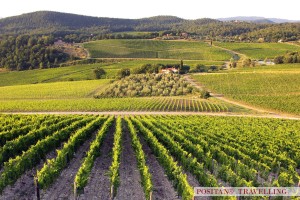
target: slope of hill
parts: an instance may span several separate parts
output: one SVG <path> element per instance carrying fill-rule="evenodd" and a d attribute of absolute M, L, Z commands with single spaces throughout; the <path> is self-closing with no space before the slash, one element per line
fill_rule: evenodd
<path fill-rule="evenodd" d="M 44 11 L 40 11 L 38 12 L 29 13 L 21 15 L 5 18 L 0 20 L 0 33 L 5 33 L 22 32 L 20 33 L 29 32 L 53 32 L 57 30 L 63 31 L 64 30 L 71 30 L 87 28 L 111 26 L 116 27 L 122 27 L 124 24 L 129 25 L 135 25 L 134 20 L 124 19 L 102 18 L 94 17 L 72 14 L 56 12 Z"/>

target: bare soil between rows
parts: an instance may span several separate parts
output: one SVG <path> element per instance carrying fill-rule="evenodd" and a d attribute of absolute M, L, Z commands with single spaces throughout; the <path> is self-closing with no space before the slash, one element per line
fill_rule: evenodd
<path fill-rule="evenodd" d="M 146 158 L 146 163 L 152 176 L 153 188 L 152 200 L 178 200 L 180 199 L 171 182 L 169 181 L 167 176 L 163 168 L 159 163 L 157 159 L 143 137 L 140 137 L 140 141 L 142 145 Z"/>
<path fill-rule="evenodd" d="M 113 145 L 113 141 L 115 129 L 115 124 L 113 124 L 106 135 L 100 148 L 100 155 L 99 157 L 95 159 L 94 165 L 91 171 L 88 182 L 82 194 L 80 194 L 78 198 L 79 200 L 102 199 L 110 199 L 110 183 L 109 176 L 108 171 L 109 173 L 109 168 L 112 162 L 112 158 L 111 153 Z"/>
<path fill-rule="evenodd" d="M 60 175 L 56 180 L 47 190 L 43 191 L 41 191 L 41 199 L 49 200 L 50 199 L 74 199 L 73 185 L 75 177 L 75 176 L 81 165 L 83 159 L 86 155 L 86 153 L 89 149 L 91 141 L 95 138 L 96 133 L 93 133 L 93 135 L 79 147 L 74 156 L 69 163 L 66 169 L 63 170 Z"/>
<path fill-rule="evenodd" d="M 12 200 L 19 199 L 17 200 L 26 199 L 36 199 L 36 192 L 34 182 L 34 176 L 36 175 L 36 171 L 41 169 L 46 161 L 41 161 L 36 167 L 28 171 L 21 176 L 13 185 L 9 186 L 6 187 L 0 197 L 0 200 Z M 46 159 L 51 159 L 55 157 L 56 155 L 56 150 L 52 151 L 46 155 Z"/>
<path fill-rule="evenodd" d="M 141 178 L 139 170 L 137 166 L 137 162 L 136 158 L 135 153 L 132 146 L 131 145 L 132 139 L 131 139 L 129 131 L 125 125 L 123 120 L 123 131 L 122 146 L 122 150 L 120 162 L 120 185 L 117 191 L 117 194 L 115 200 L 123 200 L 127 199 L 138 200 L 145 200 L 145 196 L 141 183 Z"/>

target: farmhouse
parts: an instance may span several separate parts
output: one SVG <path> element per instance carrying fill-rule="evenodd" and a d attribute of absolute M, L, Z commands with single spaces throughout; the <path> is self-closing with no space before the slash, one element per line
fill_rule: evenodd
<path fill-rule="evenodd" d="M 171 68 L 169 68 L 161 69 L 160 73 L 168 74 L 171 73 L 178 73 L 178 69 L 177 69 L 173 67 Z"/>

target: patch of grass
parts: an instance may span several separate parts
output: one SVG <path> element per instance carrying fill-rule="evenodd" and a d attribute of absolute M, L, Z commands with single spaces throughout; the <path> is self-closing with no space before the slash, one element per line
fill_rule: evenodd
<path fill-rule="evenodd" d="M 79 81 L 71 82 L 67 82 L 45 83 L 41 84 L 29 85 L 9 86 L 1 87 L 0 92 L 0 99 L 4 100 L 11 99 L 57 99 L 62 98 L 66 99 L 70 98 L 72 99 L 77 98 L 92 97 L 94 93 L 103 88 L 110 82 L 109 78 L 104 80 Z"/>

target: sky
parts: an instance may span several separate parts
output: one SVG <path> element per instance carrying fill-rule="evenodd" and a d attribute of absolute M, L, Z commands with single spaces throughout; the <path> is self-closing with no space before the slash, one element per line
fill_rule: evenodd
<path fill-rule="evenodd" d="M 71 1 L 57 0 L 9 0 L 1 3 L 0 10 L 0 18 L 11 16 L 18 15 L 30 12 L 45 10 L 78 14 L 101 17 L 126 18 L 134 19 L 162 15 L 171 15 L 186 19 L 213 18 L 219 18 L 239 16 L 255 16 L 275 18 L 280 18 L 294 20 L 300 20 L 300 14 L 299 10 L 300 6 L 300 0 L 273 1 L 269 0 L 250 0 L 246 1 L 240 0 L 174 0 L 149 0 L 147 1 L 139 0 L 75 0 Z"/>

